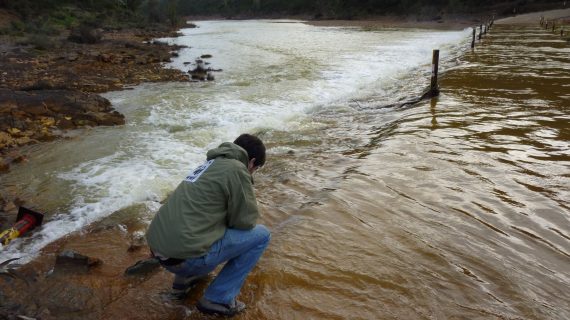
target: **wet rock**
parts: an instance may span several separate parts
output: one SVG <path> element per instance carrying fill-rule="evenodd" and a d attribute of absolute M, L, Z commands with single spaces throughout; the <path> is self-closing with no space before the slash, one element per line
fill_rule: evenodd
<path fill-rule="evenodd" d="M 10 164 L 8 160 L 0 156 L 0 173 L 4 173 L 8 171 L 10 167 Z M 2 205 L 4 204 L 0 203 L 0 208 L 4 206 Z"/>
<path fill-rule="evenodd" d="M 6 159 L 12 163 L 19 163 L 27 161 L 27 157 L 18 151 L 16 150 L 14 150 L 9 152 L 5 155 Z"/>
<path fill-rule="evenodd" d="M 189 71 L 189 75 L 190 74 L 192 79 L 195 80 L 199 80 L 203 81 L 207 79 L 207 71 L 204 65 L 204 64 L 203 60 L 198 59 L 197 61 L 196 59 L 196 67 L 192 70 Z"/>
<path fill-rule="evenodd" d="M 86 256 L 72 250 L 65 250 L 59 254 L 56 258 L 56 260 L 54 272 L 59 274 L 64 273 L 86 273 L 92 268 L 101 264 L 103 262 L 99 259 Z"/>
<path fill-rule="evenodd" d="M 140 260 L 134 265 L 127 268 L 124 272 L 125 276 L 130 276 L 145 275 L 155 271 L 159 269 L 160 265 L 158 259 L 154 258 L 148 258 L 146 259 Z"/>
<path fill-rule="evenodd" d="M 71 122 L 71 117 L 66 117 L 62 119 L 59 119 L 56 124 L 56 125 L 58 128 L 66 130 L 75 128 L 75 125 L 72 120 Z"/>
<path fill-rule="evenodd" d="M 0 151 L 41 141 L 50 141 L 62 135 L 61 129 L 72 129 L 82 126 L 92 126 L 103 125 L 108 126 L 125 124 L 125 120 L 123 115 L 114 110 L 108 100 L 99 95 L 66 90 L 48 90 L 16 91 L 6 89 L 0 89 Z"/>
<path fill-rule="evenodd" d="M 204 59 L 212 58 L 212 55 L 210 54 L 203 54 L 205 55 L 200 55 L 202 56 L 199 58 Z"/>
<path fill-rule="evenodd" d="M 85 314 L 97 309 L 102 303 L 101 299 L 95 294 L 95 290 L 87 286 L 68 282 L 69 281 L 60 281 L 54 278 L 46 289 L 41 292 L 41 297 L 39 304 L 43 307 L 47 308 L 52 316 L 56 318 L 65 318 L 69 319 L 75 313 L 75 319 L 82 318 L 79 314 Z"/>
<path fill-rule="evenodd" d="M 208 72 L 207 75 L 207 76 L 206 80 L 210 81 L 214 81 L 215 79 L 214 75 L 212 73 Z"/>
<path fill-rule="evenodd" d="M 17 211 L 17 205 L 12 201 L 8 201 L 3 207 L 3 211 L 7 212 L 8 213 L 14 213 L 14 215 Z"/>
<path fill-rule="evenodd" d="M 147 245 L 146 241 L 145 234 L 144 232 L 134 232 L 131 237 L 129 247 L 126 251 L 131 252 L 137 251 L 141 249 Z"/>

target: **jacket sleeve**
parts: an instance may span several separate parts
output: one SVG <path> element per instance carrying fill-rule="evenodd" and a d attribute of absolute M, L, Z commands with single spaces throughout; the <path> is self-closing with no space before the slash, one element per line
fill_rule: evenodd
<path fill-rule="evenodd" d="M 229 179 L 228 184 L 229 194 L 228 205 L 227 226 L 230 228 L 241 229 L 246 230 L 255 227 L 259 213 L 253 188 L 251 175 L 245 170 L 238 169 L 229 174 L 228 179 Z"/>

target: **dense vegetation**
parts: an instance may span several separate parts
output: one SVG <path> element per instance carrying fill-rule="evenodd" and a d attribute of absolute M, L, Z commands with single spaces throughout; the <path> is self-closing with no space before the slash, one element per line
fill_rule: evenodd
<path fill-rule="evenodd" d="M 14 13 L 22 20 L 12 24 L 12 30 L 36 33 L 57 33 L 63 29 L 68 29 L 83 24 L 110 27 L 146 27 L 154 25 L 178 26 L 182 16 L 192 15 L 234 17 L 277 17 L 300 15 L 311 18 L 333 18 L 350 19 L 389 14 L 410 15 L 425 19 L 431 19 L 442 14 L 489 14 L 493 12 L 500 16 L 511 13 L 562 7 L 564 1 L 538 0 L 0 0 L 0 8 Z"/>
<path fill-rule="evenodd" d="M 37 33 L 51 35 L 57 34 L 63 30 L 85 25 L 96 27 L 114 28 L 135 27 L 177 26 L 181 20 L 177 7 L 180 0 L 40 0 L 0 0 L 0 8 L 16 15 L 20 19 L 12 22 L 10 27 L 12 32 L 31 33 Z"/>
<path fill-rule="evenodd" d="M 240 15 L 244 16 L 275 15 L 308 15 L 318 18 L 357 18 L 376 15 L 392 14 L 405 15 L 411 15 L 428 18 L 441 13 L 464 14 L 490 13 L 494 11 L 500 15 L 510 14 L 515 10 L 519 12 L 549 8 L 561 7 L 564 1 L 534 0 L 180 0 L 179 5 L 180 13 L 187 15 L 208 15 L 219 14 L 227 16 Z"/>

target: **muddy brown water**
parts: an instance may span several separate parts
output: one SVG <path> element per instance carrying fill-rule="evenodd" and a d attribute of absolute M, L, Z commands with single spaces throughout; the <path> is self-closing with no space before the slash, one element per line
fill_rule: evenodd
<path fill-rule="evenodd" d="M 372 96 L 337 108 L 317 110 L 312 117 L 319 125 L 292 132 L 273 130 L 263 135 L 269 147 L 295 151 L 273 154 L 266 167 L 255 175 L 259 203 L 264 213 L 262 222 L 272 228 L 273 238 L 270 247 L 243 287 L 240 298 L 248 304 L 248 311 L 236 319 L 569 319 L 570 315 L 570 149 L 570 47 L 568 43 L 538 27 L 498 25 L 474 49 L 457 56 L 440 79 L 441 96 L 412 106 L 386 107 Z M 203 319 L 193 306 L 206 284 L 200 285 L 182 304 L 163 299 L 172 276 L 161 270 L 147 277 L 126 279 L 120 276 L 125 267 L 146 255 L 145 249 L 126 254 L 130 232 L 144 230 L 145 220 L 154 211 L 144 206 L 131 206 L 107 218 L 79 234 L 75 233 L 44 248 L 41 256 L 21 269 L 43 274 L 49 271 L 55 253 L 63 247 L 78 249 L 84 254 L 110 258 L 90 275 L 58 278 L 38 276 L 36 294 L 28 290 L 37 312 L 47 309 L 62 318 L 177 319 Z M 73 295 L 84 309 L 76 306 L 59 302 Z M 13 279 L 11 289 L 25 287 Z M 58 289 L 58 283 L 67 283 L 67 289 Z"/>

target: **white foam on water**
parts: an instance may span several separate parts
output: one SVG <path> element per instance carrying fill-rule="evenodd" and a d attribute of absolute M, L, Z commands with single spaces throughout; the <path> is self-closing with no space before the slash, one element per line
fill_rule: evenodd
<path fill-rule="evenodd" d="M 232 141 L 239 133 L 272 130 L 292 131 L 316 125 L 310 115 L 314 110 L 382 91 L 385 86 L 398 81 L 409 71 L 424 65 L 429 73 L 432 48 L 446 49 L 467 41 L 469 31 L 450 32 L 411 30 L 389 30 L 377 32 L 363 32 L 356 29 L 311 27 L 300 23 L 275 23 L 263 21 L 249 21 L 235 22 L 213 21 L 200 23 L 200 28 L 183 30 L 185 35 L 168 41 L 193 47 L 181 51 L 180 57 L 172 63 L 172 67 L 187 69 L 183 62 L 190 61 L 203 54 L 213 54 L 210 67 L 223 69 L 215 82 L 182 84 L 146 84 L 129 91 L 113 92 L 106 95 L 117 109 L 126 115 L 127 125 L 114 130 L 101 129 L 83 139 L 65 143 L 75 143 L 78 154 L 90 154 L 88 159 L 78 157 L 77 165 L 69 169 L 54 168 L 56 178 L 72 184 L 71 194 L 62 196 L 69 197 L 69 210 L 55 215 L 27 240 L 17 239 L 0 253 L 0 261 L 22 256 L 28 261 L 49 243 L 134 204 L 146 203 L 155 210 L 156 200 L 162 200 L 190 170 L 205 160 L 206 151 L 224 141 Z M 116 142 L 102 151 L 86 150 L 93 143 L 105 144 L 108 138 Z M 282 153 L 287 151 L 275 147 L 268 152 Z"/>

